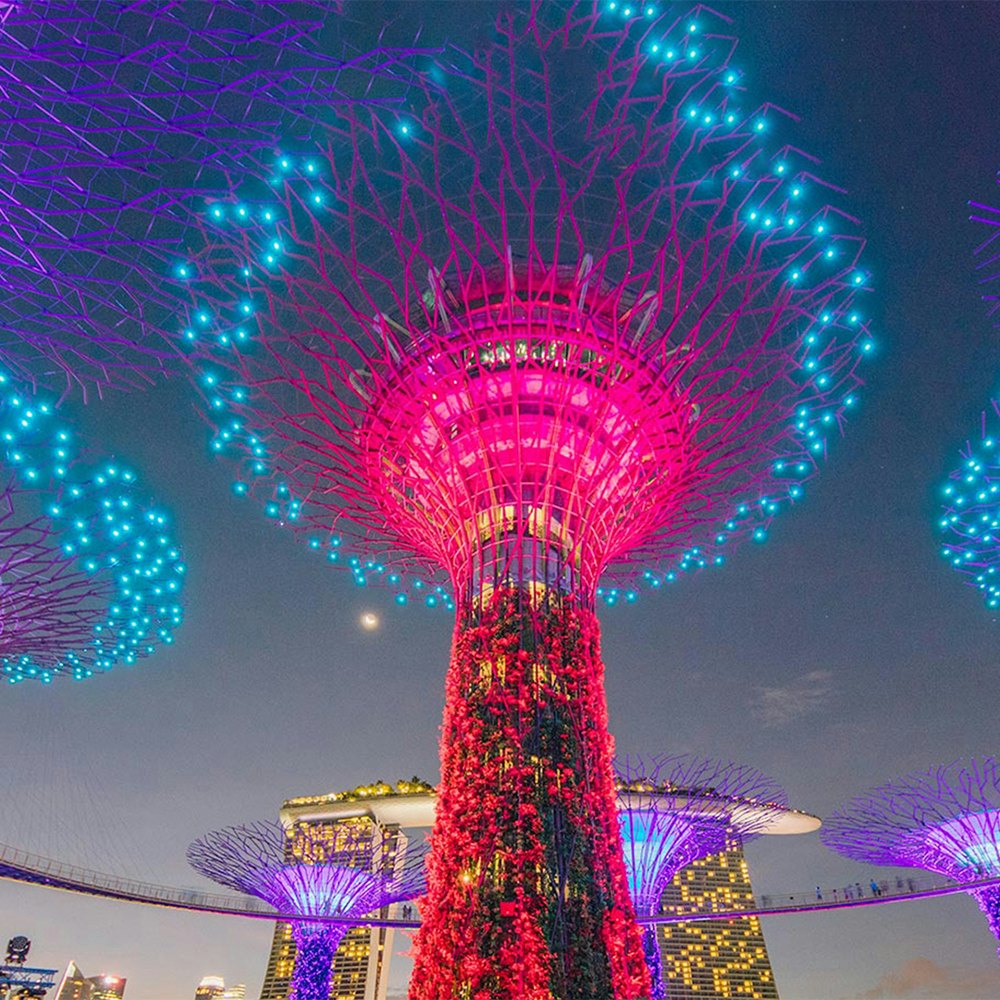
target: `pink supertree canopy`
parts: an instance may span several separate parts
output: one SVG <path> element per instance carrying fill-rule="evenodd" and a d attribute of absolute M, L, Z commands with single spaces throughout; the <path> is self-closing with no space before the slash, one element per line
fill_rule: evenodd
<path fill-rule="evenodd" d="M 772 516 L 797 499 L 857 395 L 856 363 L 873 347 L 854 294 L 866 284 L 855 221 L 828 203 L 813 160 L 781 139 L 783 113 L 748 102 L 723 20 L 704 8 L 663 14 L 650 7 L 539 4 L 500 14 L 491 40 L 470 52 L 455 48 L 416 66 L 395 110 L 355 104 L 331 107 L 320 142 L 253 163 L 231 196 L 206 204 L 203 246 L 188 259 L 190 305 L 175 335 L 190 353 L 214 433 L 212 448 L 239 461 L 236 493 L 257 495 L 271 518 L 300 528 L 312 548 L 351 568 L 357 584 L 384 577 L 398 595 L 458 610 L 441 742 L 442 780 L 411 994 L 415 1000 L 649 996 L 650 985 L 628 885 L 617 819 L 595 601 L 634 600 L 636 580 L 655 588 L 682 572 L 722 562 L 728 544 L 748 536 L 762 541 Z"/>
<path fill-rule="evenodd" d="M 554 553 L 558 565 L 580 567 L 578 583 L 614 602 L 637 578 L 655 586 L 683 571 L 721 562 L 728 544 L 744 536 L 762 539 L 772 515 L 796 499 L 857 396 L 856 362 L 872 345 L 853 297 L 867 279 L 856 265 L 861 245 L 855 222 L 827 202 L 812 158 L 769 137 L 783 128 L 783 113 L 749 103 L 721 19 L 702 9 L 679 19 L 545 10 L 512 19 L 485 53 L 448 52 L 406 96 L 406 114 L 349 105 L 333 108 L 323 144 L 261 165 L 262 187 L 249 181 L 207 208 L 208 248 L 191 261 L 196 304 L 182 333 L 204 357 L 201 375 L 218 433 L 213 447 L 242 461 L 237 490 L 262 494 L 270 517 L 297 523 L 335 561 L 350 563 L 360 581 L 413 569 L 435 603 L 437 584 L 466 585 L 477 560 L 496 561 L 481 539 L 509 535 L 514 521 L 536 540 L 512 546 Z"/>
<path fill-rule="evenodd" d="M 828 847 L 851 858 L 873 864 L 915 867 L 945 875 L 961 882 L 1000 875 L 1000 762 L 995 756 L 985 756 L 905 775 L 853 799 L 824 823 L 821 837 Z M 988 919 L 991 931 L 1000 940 L 1000 884 L 970 890 Z"/>

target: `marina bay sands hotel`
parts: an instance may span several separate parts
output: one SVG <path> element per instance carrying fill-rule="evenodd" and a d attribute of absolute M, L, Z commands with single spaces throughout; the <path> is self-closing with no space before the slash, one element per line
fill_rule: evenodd
<path fill-rule="evenodd" d="M 759 919 L 750 916 L 731 921 L 709 921 L 661 925 L 658 932 L 667 995 L 673 1000 L 709 1000 L 736 997 L 777 1000 L 778 994 Z M 433 787 L 416 778 L 391 785 L 380 782 L 346 791 L 289 799 L 281 805 L 280 820 L 293 831 L 307 826 L 314 841 L 318 831 L 334 840 L 338 826 L 346 823 L 394 833 L 397 850 L 404 851 L 411 836 L 425 832 L 433 824 L 435 799 Z M 753 895 L 747 863 L 739 846 L 695 863 L 681 870 L 665 889 L 661 902 L 661 913 L 674 914 L 753 908 Z M 394 933 L 391 928 L 355 928 L 346 935 L 334 959 L 329 1000 L 386 1000 L 389 987 Z M 260 1000 L 287 1000 L 296 955 L 290 925 L 277 923 Z M 386 917 L 409 918 L 413 904 L 397 904 L 380 914 Z"/>

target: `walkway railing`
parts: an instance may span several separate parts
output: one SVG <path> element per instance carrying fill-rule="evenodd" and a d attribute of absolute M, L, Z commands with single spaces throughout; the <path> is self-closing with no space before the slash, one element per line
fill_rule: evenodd
<path fill-rule="evenodd" d="M 212 893 L 133 880 L 67 864 L 0 844 L 0 878 L 123 901 L 200 912 L 274 920 L 297 920 L 371 926 L 417 927 L 418 919 L 371 917 L 349 919 L 314 917 L 292 913 L 282 913 L 255 897 L 232 894 Z M 744 909 L 690 914 L 664 914 L 640 918 L 641 923 L 675 923 L 830 910 L 848 907 L 865 906 L 945 895 L 1000 883 L 1000 876 L 978 879 L 959 883 L 936 876 L 896 876 L 876 882 L 877 890 L 860 882 L 844 887 L 814 889 L 809 892 L 761 894 L 754 905 Z"/>

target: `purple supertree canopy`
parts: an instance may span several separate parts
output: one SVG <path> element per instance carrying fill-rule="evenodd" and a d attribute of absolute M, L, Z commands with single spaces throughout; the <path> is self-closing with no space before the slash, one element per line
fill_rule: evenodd
<path fill-rule="evenodd" d="M 656 913 L 665 888 L 677 871 L 696 860 L 725 850 L 731 845 L 744 842 L 767 831 L 788 808 L 786 793 L 770 778 L 752 767 L 686 755 L 666 755 L 645 760 L 631 755 L 616 764 L 619 816 L 631 891 L 639 913 Z"/>
<path fill-rule="evenodd" d="M 57 660 L 69 649 L 84 648 L 92 638 L 95 628 L 102 620 L 111 590 L 110 582 L 90 576 L 76 565 L 74 559 L 62 552 L 47 519 L 41 517 L 24 521 L 15 507 L 16 490 L 9 486 L 0 491 L 0 662 L 18 661 L 27 656 L 36 661 Z"/>
<path fill-rule="evenodd" d="M 824 823 L 821 836 L 827 847 L 851 858 L 873 864 L 917 867 L 962 881 L 1000 875 L 1000 761 L 991 755 L 913 773 L 871 790 L 849 802 Z M 971 891 L 989 920 L 992 932 L 1000 939 L 1000 886 L 991 886 Z"/>
<path fill-rule="evenodd" d="M 1000 402 L 993 400 L 988 410 L 983 412 L 976 437 L 970 439 L 960 453 L 960 461 L 951 472 L 942 490 L 943 508 L 937 524 L 940 534 L 940 554 L 968 583 L 982 593 L 985 604 L 991 611 L 1000 608 L 1000 472 Z"/>
<path fill-rule="evenodd" d="M 58 389 L 135 383 L 171 356 L 169 346 L 152 332 L 173 305 L 162 292 L 164 259 L 176 266 L 184 216 L 179 204 L 194 189 L 212 189 L 245 154 L 273 148 L 279 135 L 304 134 L 324 108 L 340 100 L 367 100 L 368 85 L 399 62 L 391 50 L 356 55 L 331 36 L 340 19 L 328 3 L 176 3 L 68 0 L 22 1 L 0 17 L 0 185 L 0 361 L 19 376 Z"/>
<path fill-rule="evenodd" d="M 835 193 L 815 176 L 815 161 L 779 139 L 786 115 L 749 102 L 723 20 L 701 7 L 683 17 L 644 13 L 646 8 L 545 5 L 499 18 L 495 43 L 472 54 L 450 49 L 407 93 L 404 112 L 348 104 L 332 108 L 321 143 L 290 143 L 206 211 L 206 247 L 188 261 L 194 305 L 179 334 L 199 358 L 199 377 L 216 435 L 212 447 L 241 461 L 236 491 L 258 494 L 271 518 L 300 526 L 313 547 L 351 568 L 360 583 L 377 576 L 402 589 L 419 577 L 418 596 L 444 606 L 476 570 L 483 534 L 546 535 L 546 545 L 570 548 L 585 590 L 602 577 L 605 600 L 634 599 L 634 582 L 656 588 L 683 572 L 721 563 L 730 544 L 741 538 L 764 539 L 771 517 L 796 500 L 857 397 L 856 363 L 873 346 L 854 295 L 868 280 L 857 265 L 861 244 L 854 221 L 824 199 Z M 587 427 L 573 407 L 602 415 L 601 427 Z M 547 485 L 525 473 L 526 462 L 547 470 Z M 503 395 L 517 370 L 521 403 Z"/>
<path fill-rule="evenodd" d="M 303 824 L 287 829 L 278 823 L 263 822 L 211 832 L 190 845 L 186 856 L 196 870 L 213 881 L 266 900 L 280 912 L 300 915 L 292 924 L 297 953 L 292 981 L 292 1000 L 328 1000 L 332 958 L 349 925 L 308 921 L 309 917 L 360 917 L 394 902 L 414 899 L 425 890 L 425 845 L 408 843 L 400 831 L 385 831 L 367 823 L 356 825 L 348 822 L 332 827 Z"/>
<path fill-rule="evenodd" d="M 630 756 L 616 764 L 618 808 L 629 887 L 637 912 L 643 916 L 657 913 L 666 886 L 678 871 L 696 860 L 725 851 L 766 831 L 788 809 L 784 791 L 771 779 L 753 768 L 685 755 L 669 755 L 647 759 Z M 643 934 L 644 953 L 650 968 L 653 1000 L 666 997 L 655 925 L 646 924 Z"/>
<path fill-rule="evenodd" d="M 969 584 L 982 592 L 987 607 L 992 611 L 1000 608 L 1000 458 L 1000 401 L 994 398 L 981 416 L 977 435 L 969 439 L 960 453 L 960 462 L 951 472 L 943 489 L 943 511 L 938 521 L 941 537 L 941 554 Z M 970 202 L 974 212 L 972 220 L 987 226 L 987 235 L 975 250 L 979 284 L 989 289 L 981 295 L 988 304 L 988 315 L 995 320 L 1000 308 L 1000 298 L 994 290 L 1000 274 L 1000 210 L 978 202 Z"/>
<path fill-rule="evenodd" d="M 0 567 L 0 669 L 9 684 L 31 679 L 47 683 L 60 675 L 82 680 L 120 664 L 131 665 L 171 641 L 181 618 L 180 596 L 185 569 L 167 514 L 149 499 L 137 474 L 126 464 L 88 451 L 57 406 L 15 382 L 0 369 L 0 465 L 9 477 L 2 508 L 3 562 Z"/>

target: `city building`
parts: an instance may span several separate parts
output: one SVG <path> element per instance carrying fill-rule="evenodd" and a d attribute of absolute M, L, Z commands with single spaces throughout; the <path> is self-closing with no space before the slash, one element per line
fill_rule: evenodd
<path fill-rule="evenodd" d="M 282 806 L 279 819 L 286 828 L 310 827 L 310 838 L 314 843 L 318 832 L 336 843 L 338 833 L 345 825 L 382 830 L 396 835 L 397 852 L 405 852 L 407 841 L 405 829 L 431 827 L 433 820 L 434 800 L 432 787 L 418 779 L 390 784 L 379 782 L 347 791 L 289 799 Z M 338 948 L 332 967 L 330 1000 L 386 1000 L 393 935 L 392 929 L 359 927 L 349 931 Z M 277 923 L 261 993 L 261 1000 L 287 1000 L 296 956 L 291 924 Z M 385 907 L 382 916 L 401 916 L 402 907 Z M 294 835 L 289 842 L 294 854 L 296 842 Z"/>
<path fill-rule="evenodd" d="M 90 977 L 86 977 L 74 961 L 70 961 L 60 983 L 54 1000 L 123 1000 L 127 980 L 123 977 L 112 976 L 106 974 Z"/>
<path fill-rule="evenodd" d="M 778 994 L 759 919 L 754 916 L 728 921 L 703 921 L 659 925 L 658 930 L 664 982 L 671 1000 L 698 1000 L 739 997 L 777 1000 Z M 754 899 L 747 864 L 741 848 L 735 848 L 694 862 L 680 870 L 664 891 L 660 907 L 663 913 L 676 914 L 713 912 L 753 907 Z"/>
<path fill-rule="evenodd" d="M 219 976 L 210 975 L 203 978 L 196 989 L 194 994 L 195 1000 L 215 1000 L 223 995 L 225 988 L 224 978 Z"/>
<path fill-rule="evenodd" d="M 202 979 L 195 991 L 195 1000 L 245 1000 L 246 992 L 246 984 L 236 984 L 227 988 L 223 977 L 211 975 Z"/>

